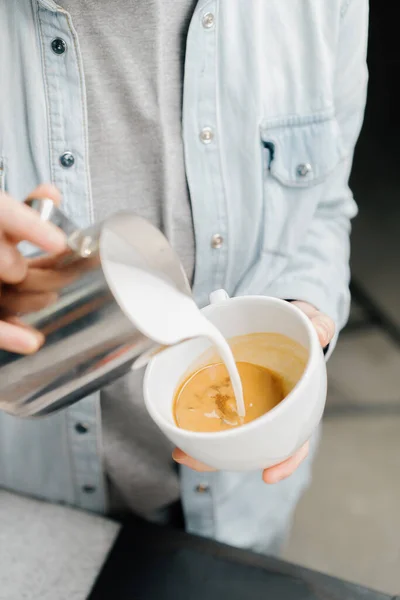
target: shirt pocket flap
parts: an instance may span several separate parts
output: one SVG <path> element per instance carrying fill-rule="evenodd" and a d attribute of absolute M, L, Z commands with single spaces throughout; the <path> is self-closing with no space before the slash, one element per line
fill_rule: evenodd
<path fill-rule="evenodd" d="M 261 137 L 263 145 L 269 152 L 269 162 L 268 167 L 270 174 L 286 186 L 297 187 L 308 187 L 321 182 L 330 174 L 344 157 L 340 140 L 339 127 L 335 117 L 324 117 L 318 118 L 314 117 L 291 117 L 284 119 L 264 120 L 261 125 Z"/>

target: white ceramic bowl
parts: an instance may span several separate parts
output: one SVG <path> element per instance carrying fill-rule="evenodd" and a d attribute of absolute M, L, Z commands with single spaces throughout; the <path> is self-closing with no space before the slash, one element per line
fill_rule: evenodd
<path fill-rule="evenodd" d="M 173 402 L 175 391 L 190 368 L 210 346 L 207 340 L 195 339 L 165 350 L 154 358 L 147 368 L 144 383 L 145 404 L 150 415 L 169 440 L 189 455 L 216 469 L 237 471 L 264 469 L 279 463 L 291 456 L 309 439 L 321 420 L 326 400 L 327 382 L 325 362 L 316 332 L 308 318 L 296 307 L 285 301 L 268 297 L 250 296 L 230 299 L 222 290 L 211 295 L 211 305 L 203 309 L 203 313 L 222 333 L 227 339 L 248 334 L 265 332 L 283 334 L 304 347 L 309 355 L 304 371 L 290 393 L 274 408 L 263 416 L 246 425 L 231 430 L 214 433 L 199 433 L 181 429 L 175 423 L 173 415 Z M 286 357 L 282 354 L 282 372 L 290 368 L 290 353 Z M 255 363 L 269 366 L 268 357 L 259 356 Z"/>

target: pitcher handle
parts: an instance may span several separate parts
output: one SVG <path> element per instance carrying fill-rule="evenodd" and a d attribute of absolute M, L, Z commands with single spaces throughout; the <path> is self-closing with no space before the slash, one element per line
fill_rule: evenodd
<path fill-rule="evenodd" d="M 95 226 L 90 227 L 85 230 L 81 229 L 74 223 L 55 205 L 53 201 L 47 198 L 26 199 L 25 204 L 39 213 L 41 219 L 52 223 L 61 229 L 67 235 L 67 245 L 73 254 L 68 260 L 73 260 L 73 257 L 78 258 L 89 258 L 97 249 L 97 245 L 95 233 Z M 40 250 L 34 256 L 39 256 L 43 254 Z"/>
<path fill-rule="evenodd" d="M 67 238 L 76 233 L 79 229 L 54 203 L 53 201 L 47 198 L 33 198 L 25 201 L 25 204 L 34 210 L 39 213 L 41 219 L 52 223 L 62 230 L 66 234 Z"/>

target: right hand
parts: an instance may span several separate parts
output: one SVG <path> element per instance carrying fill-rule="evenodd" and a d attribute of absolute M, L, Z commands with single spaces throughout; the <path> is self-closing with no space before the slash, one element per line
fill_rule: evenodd
<path fill-rule="evenodd" d="M 27 241 L 49 253 L 58 254 L 66 250 L 66 239 L 64 233 L 54 225 L 43 221 L 34 210 L 12 198 L 6 194 L 0 193 L 0 309 L 1 307 L 1 284 L 19 284 L 25 280 L 28 272 L 28 260 L 22 256 L 17 247 L 21 241 Z M 41 333 L 21 323 L 15 318 L 6 318 L 0 321 L 0 349 L 22 354 L 34 353 L 42 344 L 44 339 Z M 50 185 L 40 185 L 27 198 L 49 198 L 59 205 L 60 195 L 57 189 Z"/>

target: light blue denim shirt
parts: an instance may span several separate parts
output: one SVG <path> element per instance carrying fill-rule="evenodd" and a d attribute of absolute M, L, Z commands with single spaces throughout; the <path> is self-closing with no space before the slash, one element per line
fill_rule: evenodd
<path fill-rule="evenodd" d="M 350 220 L 357 212 L 348 184 L 354 148 L 362 122 L 367 86 L 366 60 L 368 0 L 199 0 L 188 33 L 184 89 L 183 132 L 187 175 L 192 203 L 197 255 L 194 293 L 199 305 L 206 305 L 210 291 L 224 287 L 230 295 L 262 294 L 308 301 L 332 317 L 340 330 L 347 320 L 349 305 L 349 242 Z M 20 200 L 40 182 L 52 181 L 62 192 L 65 210 L 77 224 L 88 225 L 93 216 L 89 169 L 85 88 L 79 42 L 70 17 L 52 0 L 0 0 L 0 161 L 3 165 L 5 188 Z M 94 396 L 53 417 L 28 424 L 0 414 L 0 485 L 100 512 L 106 508 L 101 461 L 101 435 L 97 401 Z M 217 502 L 221 528 L 230 527 L 228 493 L 240 480 L 221 476 L 213 497 L 193 493 L 201 477 L 183 473 L 183 499 L 189 529 L 207 534 L 211 522 L 210 511 Z M 60 36 L 69 46 L 68 60 L 61 60 L 51 49 L 51 41 Z M 51 438 L 59 438 L 59 455 L 46 456 L 41 450 Z M 70 149 L 75 155 L 74 169 L 63 169 L 59 158 Z M 92 426 L 90 435 L 78 436 L 73 425 L 82 419 Z M 223 244 L 216 250 L 211 242 L 216 233 L 222 236 Z M 43 465 L 41 478 L 32 477 L 39 462 Z M 94 488 L 88 494 L 87 481 Z"/>

